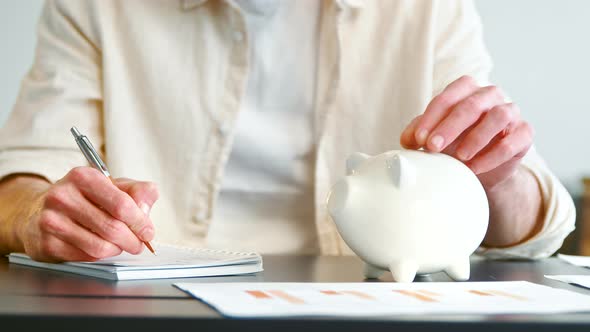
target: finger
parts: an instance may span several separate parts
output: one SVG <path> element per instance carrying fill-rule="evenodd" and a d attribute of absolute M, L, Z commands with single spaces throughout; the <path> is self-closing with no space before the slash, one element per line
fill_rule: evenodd
<path fill-rule="evenodd" d="M 46 194 L 45 203 L 48 210 L 55 210 L 60 211 L 72 221 L 76 222 L 87 229 L 97 234 L 103 239 L 128 252 L 133 254 L 137 254 L 141 252 L 143 247 L 142 243 L 126 224 L 121 221 L 114 218 L 103 210 L 97 207 L 83 196 L 75 187 L 62 185 L 54 188 Z M 67 230 L 74 231 L 71 228 L 65 229 L 66 225 L 61 224 L 52 226 L 63 232 Z M 86 243 L 82 249 L 94 250 L 90 243 Z M 85 241 L 79 237 L 83 235 L 78 235 L 77 244 Z M 98 242 L 93 242 L 97 245 L 105 245 Z M 91 253 L 85 250 L 90 256 L 96 253 Z M 86 236 L 86 240 L 93 240 L 88 238 Z"/>
<path fill-rule="evenodd" d="M 421 147 L 417 142 L 415 138 L 415 131 L 418 124 L 422 116 L 423 115 L 419 115 L 412 120 L 409 125 L 405 128 L 400 137 L 400 143 L 404 148 L 411 149 L 417 149 Z"/>
<path fill-rule="evenodd" d="M 503 95 L 496 86 L 489 86 L 477 90 L 472 94 L 456 104 L 444 119 L 433 129 L 426 145 L 429 151 L 439 152 L 452 142 L 467 129 L 475 124 L 486 111 L 503 102 Z"/>
<path fill-rule="evenodd" d="M 477 174 L 485 173 L 492 170 L 514 158 L 519 159 L 524 156 L 532 144 L 532 137 L 533 135 L 531 126 L 525 122 L 521 122 L 515 129 L 515 130 L 496 142 L 482 153 L 468 163 L 469 167 Z"/>
<path fill-rule="evenodd" d="M 520 112 L 517 106 L 513 104 L 502 104 L 494 107 L 485 114 L 483 118 L 465 137 L 457 149 L 456 156 L 461 160 L 466 161 L 471 159 L 486 147 L 499 133 L 507 133 L 506 129 L 513 123 L 520 121 L 519 117 Z M 505 134 L 501 137 L 507 136 Z"/>
<path fill-rule="evenodd" d="M 73 221 L 65 215 L 57 211 L 46 209 L 41 214 L 39 222 L 40 228 L 45 232 L 51 234 L 65 242 L 83 251 L 90 256 L 100 259 L 117 255 L 122 252 L 120 248 L 114 244 L 107 241 Z"/>
<path fill-rule="evenodd" d="M 134 180 L 125 178 L 114 179 L 113 183 L 121 190 L 127 193 L 136 203 L 145 214 L 148 215 L 151 208 L 158 198 L 159 194 L 158 189 L 155 183 L 151 182 L 139 181 Z"/>
<path fill-rule="evenodd" d="M 96 170 L 86 167 L 78 167 L 68 173 L 69 178 L 88 200 L 107 211 L 112 217 L 125 223 L 131 230 L 135 234 L 143 241 L 149 241 L 153 239 L 154 234 L 154 230 L 153 226 L 145 214 L 140 209 L 132 198 L 126 193 L 120 190 L 106 177 Z"/>
<path fill-rule="evenodd" d="M 467 97 L 476 91 L 478 87 L 474 79 L 468 76 L 463 76 L 450 84 L 431 101 L 427 107 L 415 132 L 415 137 L 416 141 L 420 146 L 424 146 L 428 137 L 432 131 L 441 120 L 445 118 L 455 104 Z"/>
<path fill-rule="evenodd" d="M 443 153 L 452 156 L 456 158 L 456 152 L 458 147 L 462 142 L 469 131 L 469 129 L 464 132 L 457 138 L 454 141 L 447 145 L 443 151 L 440 151 Z"/>
<path fill-rule="evenodd" d="M 40 238 L 39 249 L 39 253 L 32 258 L 36 260 L 47 262 L 79 261 L 96 261 L 97 259 L 89 255 L 83 251 L 75 247 L 52 235 L 48 234 Z"/>

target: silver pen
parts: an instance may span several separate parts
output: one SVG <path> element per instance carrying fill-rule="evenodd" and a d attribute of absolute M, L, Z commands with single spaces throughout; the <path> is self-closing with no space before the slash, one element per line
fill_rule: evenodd
<path fill-rule="evenodd" d="M 106 176 L 110 178 L 110 174 L 105 163 L 102 160 L 90 141 L 86 136 L 81 134 L 74 125 L 70 130 L 72 134 L 75 138 L 75 140 L 80 149 L 90 164 L 95 168 L 102 172 Z"/>
<path fill-rule="evenodd" d="M 74 125 L 70 130 L 75 139 L 76 142 L 85 157 L 88 161 L 92 167 L 96 168 L 112 181 L 111 175 L 107 168 L 106 164 L 102 160 L 90 141 L 85 135 L 81 134 Z M 154 250 L 148 241 L 143 241 L 147 248 L 155 255 L 155 251 Z"/>

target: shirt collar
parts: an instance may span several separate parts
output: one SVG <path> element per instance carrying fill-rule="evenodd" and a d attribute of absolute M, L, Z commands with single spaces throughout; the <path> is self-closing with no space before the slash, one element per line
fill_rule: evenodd
<path fill-rule="evenodd" d="M 338 5 L 340 9 L 363 9 L 366 0 L 332 0 Z M 181 0 L 182 9 L 189 10 L 197 7 L 203 4 L 209 0 Z"/>

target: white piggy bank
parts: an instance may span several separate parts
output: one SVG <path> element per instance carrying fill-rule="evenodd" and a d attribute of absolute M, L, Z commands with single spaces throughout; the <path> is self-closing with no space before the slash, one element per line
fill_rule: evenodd
<path fill-rule="evenodd" d="M 444 154 L 407 150 L 394 150 L 372 157 L 359 153 L 352 154 L 347 161 L 347 176 L 334 185 L 328 197 L 328 209 L 344 241 L 365 263 L 365 277 L 377 278 L 386 270 L 390 270 L 396 282 L 412 282 L 416 275 L 444 271 L 455 280 L 469 280 L 470 268 L 469 257 L 479 246 L 485 235 L 488 223 L 489 209 L 486 194 L 481 184 L 473 172 L 461 162 Z"/>

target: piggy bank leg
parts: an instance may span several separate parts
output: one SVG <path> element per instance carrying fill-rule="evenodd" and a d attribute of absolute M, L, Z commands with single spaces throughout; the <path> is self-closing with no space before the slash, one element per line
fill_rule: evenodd
<path fill-rule="evenodd" d="M 396 261 L 398 262 L 393 262 L 388 266 L 392 274 L 394 281 L 399 282 L 412 282 L 414 279 L 418 270 L 418 265 L 411 261 Z"/>
<path fill-rule="evenodd" d="M 470 264 L 469 257 L 458 261 L 446 268 L 445 271 L 452 279 L 459 281 L 464 281 L 469 279 L 470 275 Z"/>
<path fill-rule="evenodd" d="M 364 274 L 365 278 L 370 279 L 376 279 L 380 277 L 383 274 L 384 270 L 371 264 L 365 262 L 364 267 Z"/>

